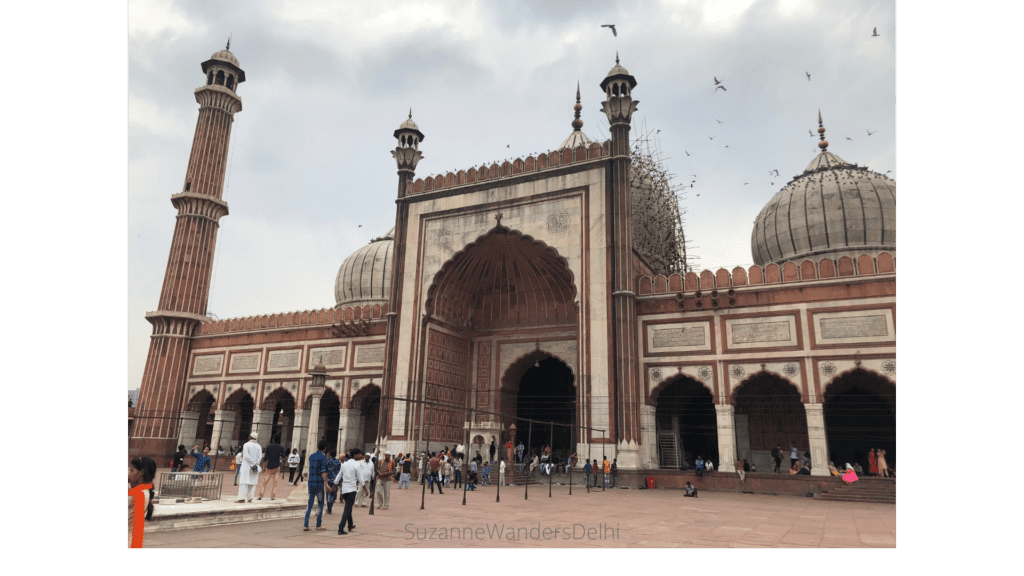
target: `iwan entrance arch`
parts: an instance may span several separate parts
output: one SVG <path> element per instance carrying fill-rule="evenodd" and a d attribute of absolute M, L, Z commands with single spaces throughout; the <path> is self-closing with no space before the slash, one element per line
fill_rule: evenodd
<path fill-rule="evenodd" d="M 568 430 L 576 418 L 577 395 L 574 374 L 579 374 L 577 347 L 578 336 L 577 289 L 566 259 L 545 243 L 499 223 L 451 257 L 438 271 L 428 291 L 420 338 L 419 372 L 422 376 L 422 398 L 437 405 L 415 411 L 413 430 L 420 431 L 420 422 L 431 425 L 430 450 L 467 442 L 466 422 L 473 422 L 468 439 L 482 438 L 485 448 L 493 440 L 500 446 L 509 440 L 509 427 L 517 419 L 517 400 L 524 377 L 543 363 L 547 370 L 537 370 L 527 385 L 530 396 L 545 396 L 549 391 L 557 395 L 567 409 L 565 430 L 559 434 L 566 451 L 577 434 Z M 516 372 L 514 395 L 506 384 L 509 372 Z M 545 442 L 536 445 L 550 443 L 551 427 L 544 429 Z M 518 435 L 526 443 L 525 430 Z"/>

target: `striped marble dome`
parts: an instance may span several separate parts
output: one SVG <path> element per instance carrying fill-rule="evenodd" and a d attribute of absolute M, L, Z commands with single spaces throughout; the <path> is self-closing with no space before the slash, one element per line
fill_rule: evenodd
<path fill-rule="evenodd" d="M 386 234 L 374 240 L 351 255 L 344 261 L 336 277 L 335 289 L 336 307 L 386 303 L 388 299 L 392 274 L 393 254 L 393 229 Z"/>
<path fill-rule="evenodd" d="M 848 163 L 824 149 L 814 159 L 802 174 L 792 180 L 770 200 L 757 217 L 751 238 L 752 257 L 757 265 L 763 265 L 807 258 L 834 258 L 864 254 L 873 255 L 884 251 L 896 256 L 896 183 L 888 177 Z"/>

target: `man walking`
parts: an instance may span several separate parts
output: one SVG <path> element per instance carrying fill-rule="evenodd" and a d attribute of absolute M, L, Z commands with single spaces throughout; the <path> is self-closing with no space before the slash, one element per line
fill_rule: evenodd
<path fill-rule="evenodd" d="M 589 461 L 585 461 L 585 465 L 583 469 L 585 474 L 586 480 L 586 487 L 589 488 L 591 487 L 591 480 L 593 469 L 592 465 Z"/>
<path fill-rule="evenodd" d="M 522 462 L 523 458 L 523 453 L 525 449 L 525 447 L 521 441 L 517 447 L 517 461 Z"/>
<path fill-rule="evenodd" d="M 184 468 L 184 459 L 188 454 L 185 450 L 185 445 L 178 445 L 178 451 L 174 455 L 172 466 L 172 472 L 177 472 Z"/>
<path fill-rule="evenodd" d="M 360 468 L 360 463 L 363 457 L 362 451 L 357 448 L 352 450 L 352 457 L 342 464 L 341 470 L 336 477 L 334 482 L 341 491 L 341 496 L 345 504 L 344 510 L 338 528 L 338 535 L 344 535 L 349 534 L 343 529 L 347 526 L 349 531 L 355 528 L 352 516 L 352 510 L 355 500 Z"/>
<path fill-rule="evenodd" d="M 243 456 L 243 452 L 240 448 L 235 454 L 234 459 L 236 474 L 234 480 L 234 485 L 237 486 L 239 473 L 241 469 Z"/>
<path fill-rule="evenodd" d="M 501 459 L 499 467 L 499 485 L 505 485 L 505 477 L 506 463 L 504 459 Z"/>
<path fill-rule="evenodd" d="M 410 457 L 406 456 L 401 464 L 401 471 L 399 485 L 399 489 L 402 489 L 402 485 L 404 484 L 405 488 L 409 489 L 410 476 L 411 472 L 411 462 Z"/>
<path fill-rule="evenodd" d="M 371 463 L 369 455 L 364 455 L 363 459 L 358 462 L 358 471 L 357 484 L 358 488 L 354 503 L 355 507 L 368 507 L 367 500 L 373 475 L 373 464 Z"/>
<path fill-rule="evenodd" d="M 772 455 L 774 462 L 774 472 L 779 474 L 781 465 L 782 457 L 782 452 L 780 444 L 772 451 Z"/>
<path fill-rule="evenodd" d="M 300 461 L 300 457 L 296 448 L 293 448 L 292 454 L 288 456 L 289 472 L 289 484 L 293 484 L 296 470 Z"/>
<path fill-rule="evenodd" d="M 443 495 L 439 474 L 440 472 L 440 462 L 436 454 L 432 454 L 431 458 L 429 462 L 431 483 L 430 489 L 432 495 L 434 492 L 434 485 L 436 483 L 439 495 Z"/>
<path fill-rule="evenodd" d="M 611 472 L 610 468 L 610 464 L 605 455 L 603 459 L 604 484 L 606 488 L 609 486 Z"/>
<path fill-rule="evenodd" d="M 327 514 L 332 514 L 333 505 L 338 495 L 337 491 L 333 489 L 334 487 L 334 480 L 341 469 L 342 461 L 336 458 L 336 450 L 331 450 L 328 454 L 329 457 L 325 466 L 325 470 L 328 489 L 326 493 Z M 344 459 L 344 455 L 342 455 L 342 460 Z"/>
<path fill-rule="evenodd" d="M 320 440 L 317 447 L 317 451 L 309 457 L 308 484 L 309 497 L 304 522 L 304 531 L 309 531 L 309 518 L 315 498 L 317 504 L 316 530 L 324 530 L 325 528 L 321 526 L 325 495 L 326 473 L 326 457 L 323 452 L 327 445 L 326 440 Z"/>
<path fill-rule="evenodd" d="M 463 482 L 463 470 L 464 462 L 463 458 L 461 454 L 457 454 L 454 461 L 454 478 L 455 488 L 457 489 L 461 487 Z"/>
<path fill-rule="evenodd" d="M 489 449 L 489 454 L 490 458 L 489 458 L 488 462 L 494 462 L 496 453 L 496 446 L 494 438 L 493 440 L 492 438 Z"/>
<path fill-rule="evenodd" d="M 237 503 L 252 502 L 255 494 L 255 489 L 261 469 L 259 465 L 262 458 L 262 450 L 256 440 L 256 433 L 255 431 L 250 434 L 249 439 L 244 445 L 242 451 L 242 460 L 241 469 L 239 475 L 239 493 Z"/>
<path fill-rule="evenodd" d="M 611 488 L 615 488 L 616 484 L 617 474 L 617 459 L 613 459 L 610 469 L 611 475 Z"/>
<path fill-rule="evenodd" d="M 421 455 L 418 466 L 419 484 L 423 484 L 423 483 L 428 481 L 427 479 L 429 474 L 428 471 L 428 456 L 426 452 L 422 452 Z"/>
<path fill-rule="evenodd" d="M 378 469 L 376 489 L 377 509 L 385 510 L 389 508 L 390 494 L 390 487 L 394 474 L 394 469 L 390 451 L 385 451 L 384 458 L 380 463 Z"/>

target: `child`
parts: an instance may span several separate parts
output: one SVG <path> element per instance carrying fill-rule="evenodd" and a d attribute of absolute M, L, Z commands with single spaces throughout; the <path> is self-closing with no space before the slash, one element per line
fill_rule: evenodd
<path fill-rule="evenodd" d="M 489 462 L 483 469 L 483 485 L 490 485 L 490 476 L 492 468 Z"/>
<path fill-rule="evenodd" d="M 691 485 L 691 484 L 688 480 L 685 487 L 684 497 L 697 497 L 697 489 Z"/>

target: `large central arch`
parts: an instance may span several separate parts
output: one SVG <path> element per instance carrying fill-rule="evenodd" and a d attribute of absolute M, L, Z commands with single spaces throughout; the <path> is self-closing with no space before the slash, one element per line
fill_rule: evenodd
<path fill-rule="evenodd" d="M 576 324 L 575 298 L 577 291 L 567 260 L 543 242 L 501 225 L 497 226 L 465 247 L 442 266 L 427 294 L 426 314 L 455 328 L 472 330 L 547 325 Z"/>
<path fill-rule="evenodd" d="M 568 457 L 576 449 L 577 435 L 577 389 L 572 369 L 563 361 L 541 350 L 537 350 L 522 357 L 512 364 L 503 376 L 501 390 L 501 404 L 502 420 L 506 427 L 515 422 L 519 438 L 527 448 L 527 453 L 550 444 L 553 453 L 562 458 Z M 554 424 L 534 424 L 530 426 L 531 420 Z"/>

